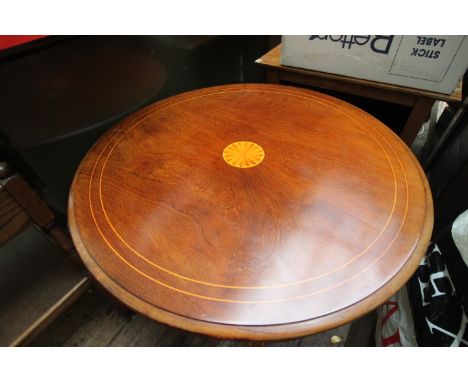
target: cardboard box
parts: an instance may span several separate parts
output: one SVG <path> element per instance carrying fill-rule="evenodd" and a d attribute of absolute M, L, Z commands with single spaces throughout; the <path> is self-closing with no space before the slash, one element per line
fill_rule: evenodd
<path fill-rule="evenodd" d="M 420 35 L 412 36 L 378 35 L 312 35 L 310 36 L 283 36 L 282 45 L 281 64 L 296 67 L 337 74 L 379 82 L 388 83 L 442 93 L 451 94 L 468 67 L 468 38 L 464 36 L 434 36 Z"/>

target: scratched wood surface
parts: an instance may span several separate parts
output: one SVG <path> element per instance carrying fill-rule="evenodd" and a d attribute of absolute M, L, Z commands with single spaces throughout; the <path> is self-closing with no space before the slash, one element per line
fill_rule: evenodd
<path fill-rule="evenodd" d="M 312 334 L 345 324 L 369 312 L 397 291 L 414 272 L 429 242 L 433 221 L 431 194 L 422 170 L 406 145 L 384 125 L 361 110 L 337 99 L 312 91 L 277 85 L 250 84 L 215 87 L 182 94 L 156 103 L 131 115 L 105 134 L 88 153 L 76 174 L 69 202 L 69 221 L 73 239 L 82 259 L 98 281 L 119 300 L 146 316 L 179 328 L 223 338 L 247 340 L 285 340 Z"/>

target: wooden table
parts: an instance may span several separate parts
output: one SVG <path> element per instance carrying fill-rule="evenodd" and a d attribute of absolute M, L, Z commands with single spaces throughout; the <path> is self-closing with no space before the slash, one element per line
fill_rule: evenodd
<path fill-rule="evenodd" d="M 360 79 L 339 75 L 280 65 L 281 43 L 256 61 L 256 63 L 267 66 L 268 82 L 274 84 L 285 82 L 292 84 L 296 84 L 356 95 L 410 107 L 411 112 L 400 135 L 405 144 L 411 145 L 422 125 L 428 119 L 434 101 L 439 100 L 459 104 L 462 99 L 462 86 L 461 82 L 451 95 L 422 90 Z"/>
<path fill-rule="evenodd" d="M 316 92 L 286 86 L 257 84 L 214 87 L 182 94 L 156 103 L 131 115 L 105 134 L 87 154 L 76 173 L 69 201 L 69 222 L 72 236 L 83 261 L 98 281 L 121 301 L 142 314 L 175 327 L 222 338 L 252 340 L 280 340 L 304 336 L 342 325 L 371 311 L 402 287 L 417 267 L 429 242 L 433 221 L 431 192 L 420 166 L 405 144 L 383 124 L 359 109 L 339 100 Z"/>

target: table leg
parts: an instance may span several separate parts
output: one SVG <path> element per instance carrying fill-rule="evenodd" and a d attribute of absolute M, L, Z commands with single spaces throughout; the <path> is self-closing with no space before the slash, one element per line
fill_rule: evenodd
<path fill-rule="evenodd" d="M 429 98 L 419 97 L 414 105 L 410 115 L 400 135 L 401 138 L 409 147 L 413 141 L 418 133 L 423 123 L 428 119 L 434 100 Z"/>

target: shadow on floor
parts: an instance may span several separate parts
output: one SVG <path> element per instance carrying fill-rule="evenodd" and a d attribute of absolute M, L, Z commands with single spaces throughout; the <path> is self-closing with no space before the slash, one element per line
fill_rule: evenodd
<path fill-rule="evenodd" d="M 137 314 L 115 302 L 94 287 L 86 293 L 54 322 L 41 334 L 28 345 L 31 346 L 156 346 L 160 347 L 169 346 L 205 346 L 214 347 L 237 346 L 249 346 L 249 342 L 221 340 L 176 329 L 149 319 L 141 315 Z M 282 346 L 305 347 L 310 346 L 331 347 L 354 346 L 367 346 L 372 345 L 371 341 L 372 333 L 373 315 L 369 315 L 350 324 L 318 334 L 290 341 L 265 343 L 265 346 Z M 330 341 L 332 336 L 339 336 L 344 340 L 334 344 Z"/>

